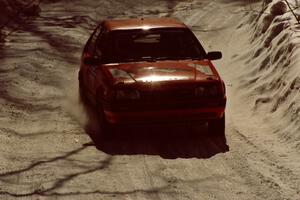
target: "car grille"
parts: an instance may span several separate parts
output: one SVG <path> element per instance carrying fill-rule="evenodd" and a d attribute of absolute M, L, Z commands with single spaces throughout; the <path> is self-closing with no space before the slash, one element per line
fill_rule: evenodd
<path fill-rule="evenodd" d="M 224 106 L 226 101 L 222 96 L 212 97 L 209 96 L 205 97 L 195 97 L 195 87 L 184 87 L 171 87 L 162 89 L 158 88 L 148 88 L 144 90 L 139 90 L 140 94 L 140 99 L 132 100 L 124 100 L 107 105 L 107 108 L 114 111 L 154 111 L 159 110 L 182 109 L 191 109 L 213 107 L 217 107 Z"/>
<path fill-rule="evenodd" d="M 169 100 L 167 99 L 163 100 L 159 98 L 154 99 L 153 97 L 152 100 L 145 101 L 141 99 L 141 100 L 136 101 L 132 102 L 126 102 L 113 104 L 109 104 L 105 107 L 113 111 L 153 111 L 161 110 L 180 109 L 193 109 L 202 108 L 217 107 L 224 106 L 226 101 L 225 99 L 219 99 L 221 98 L 210 100 L 206 99 L 202 100 L 198 99 L 186 100 Z"/>
<path fill-rule="evenodd" d="M 195 93 L 193 87 L 192 89 L 188 89 L 166 90 L 161 90 L 145 91 L 141 91 L 141 99 L 146 101 L 159 100 L 164 100 L 169 99 L 167 100 L 185 99 L 191 99 L 195 97 Z"/>

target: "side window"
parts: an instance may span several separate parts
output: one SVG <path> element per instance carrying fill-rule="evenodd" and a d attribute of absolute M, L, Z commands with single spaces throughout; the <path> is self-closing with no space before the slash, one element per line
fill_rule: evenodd
<path fill-rule="evenodd" d="M 102 30 L 101 26 L 97 27 L 96 29 L 88 41 L 87 45 L 84 50 L 85 54 L 87 54 L 91 56 L 93 56 L 95 51 L 96 43 L 98 37 Z"/>
<path fill-rule="evenodd" d="M 102 58 L 106 55 L 103 55 L 106 53 L 107 49 L 107 33 L 106 33 L 103 31 L 102 31 L 97 39 L 96 44 L 95 50 L 94 52 L 94 56 L 98 58 Z"/>

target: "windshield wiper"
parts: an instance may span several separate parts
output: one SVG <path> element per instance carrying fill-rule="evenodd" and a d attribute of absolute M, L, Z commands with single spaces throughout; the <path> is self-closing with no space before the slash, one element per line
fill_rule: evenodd
<path fill-rule="evenodd" d="M 119 62 L 139 62 L 143 61 L 154 62 L 157 60 L 155 57 L 147 56 L 143 57 L 129 58 L 124 59 L 120 59 Z"/>
<path fill-rule="evenodd" d="M 141 57 L 140 59 L 145 61 L 152 62 L 156 62 L 157 60 L 157 58 L 156 57 L 148 56 L 143 56 L 145 57 Z"/>
<path fill-rule="evenodd" d="M 173 56 L 171 57 L 162 57 L 163 59 L 168 60 L 201 60 L 204 58 L 193 56 Z"/>
<path fill-rule="evenodd" d="M 192 56 L 162 56 L 158 57 L 152 56 L 142 56 L 144 57 L 130 58 L 123 59 L 120 61 L 127 62 L 142 62 L 140 61 L 154 62 L 164 60 L 200 60 L 204 59 L 202 57 Z"/>
<path fill-rule="evenodd" d="M 203 60 L 203 58 L 194 56 L 190 56 L 192 57 L 186 57 L 183 59 L 196 60 Z"/>

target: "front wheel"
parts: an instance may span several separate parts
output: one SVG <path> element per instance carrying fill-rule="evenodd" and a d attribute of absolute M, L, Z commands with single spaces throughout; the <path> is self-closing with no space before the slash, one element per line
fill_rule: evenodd
<path fill-rule="evenodd" d="M 222 118 L 214 120 L 209 121 L 208 124 L 208 131 L 210 135 L 225 137 L 225 113 Z"/>
<path fill-rule="evenodd" d="M 101 136 L 102 135 L 106 138 L 109 134 L 109 133 L 111 130 L 111 125 L 106 119 L 104 115 L 104 114 L 103 110 L 99 109 L 98 112 L 100 113 L 98 113 L 100 125 Z"/>
<path fill-rule="evenodd" d="M 96 127 L 98 128 L 93 133 L 91 136 L 94 143 L 97 148 L 101 147 L 106 142 L 109 137 L 108 137 L 110 133 L 110 126 L 109 122 L 107 122 L 103 115 L 105 113 L 99 113 L 102 111 L 97 111 L 97 115 L 95 119 L 95 123 L 97 123 Z"/>
<path fill-rule="evenodd" d="M 114 128 L 114 126 L 110 123 L 107 120 L 105 116 L 103 108 L 101 104 L 98 104 L 97 107 L 97 113 L 99 125 L 99 129 L 96 135 L 96 142 L 99 144 L 101 144 L 107 140 L 110 139 L 113 134 Z"/>
<path fill-rule="evenodd" d="M 83 83 L 82 74 L 80 71 L 78 77 L 79 85 L 78 83 L 79 89 L 78 87 L 79 93 L 79 101 L 83 103 L 86 103 L 87 101 L 87 99 L 84 92 L 84 87 Z"/>

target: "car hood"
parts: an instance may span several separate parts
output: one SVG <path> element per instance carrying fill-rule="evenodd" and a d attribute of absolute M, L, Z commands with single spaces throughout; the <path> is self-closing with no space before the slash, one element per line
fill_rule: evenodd
<path fill-rule="evenodd" d="M 218 75 L 208 60 L 204 60 L 202 61 L 167 61 L 145 62 L 126 63 L 116 64 L 109 64 L 105 65 L 110 73 L 115 84 L 122 83 L 147 82 L 177 81 L 192 81 L 211 80 L 218 79 Z"/>

